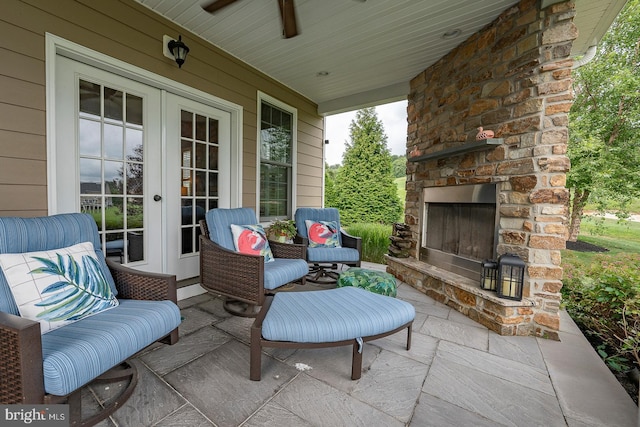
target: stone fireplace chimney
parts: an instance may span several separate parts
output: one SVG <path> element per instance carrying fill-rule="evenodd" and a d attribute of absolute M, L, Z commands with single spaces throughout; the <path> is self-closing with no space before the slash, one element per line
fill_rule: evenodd
<path fill-rule="evenodd" d="M 573 23 L 574 7 L 573 2 L 560 2 L 542 10 L 538 0 L 524 0 L 506 10 L 491 24 L 472 36 L 447 55 L 412 80 L 408 104 L 407 187 L 405 222 L 412 231 L 410 258 L 387 258 L 389 272 L 420 290 L 503 335 L 536 335 L 557 339 L 562 282 L 561 249 L 565 248 L 565 225 L 568 191 L 565 187 L 569 161 L 566 155 L 568 135 L 568 113 L 572 104 L 570 51 L 577 32 Z M 455 187 L 473 184 L 493 184 L 497 199 L 496 223 L 496 256 L 506 253 L 516 253 L 526 264 L 523 302 L 499 299 L 491 291 L 481 291 L 479 281 L 422 260 L 419 252 L 424 247 L 425 189 Z M 494 131 L 498 143 L 478 146 L 474 138 L 479 126 Z"/>

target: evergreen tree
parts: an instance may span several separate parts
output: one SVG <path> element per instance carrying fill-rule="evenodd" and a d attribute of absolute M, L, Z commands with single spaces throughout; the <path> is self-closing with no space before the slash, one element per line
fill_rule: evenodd
<path fill-rule="evenodd" d="M 387 140 L 382 123 L 378 118 L 374 108 L 366 108 L 358 111 L 355 120 L 350 123 L 350 143 L 347 143 L 343 159 L 343 165 L 338 171 L 335 182 L 336 204 L 340 212 L 341 222 L 346 225 L 357 223 L 378 223 L 389 224 L 399 221 L 403 210 L 392 173 L 390 152 L 387 147 Z"/>
<path fill-rule="evenodd" d="M 324 196 L 324 207 L 337 207 L 338 198 L 335 187 L 336 174 L 338 169 L 336 168 L 332 168 L 325 164 L 325 173 Z"/>
<path fill-rule="evenodd" d="M 406 165 L 407 163 L 406 156 L 402 155 L 402 156 L 398 155 L 396 156 L 392 156 L 392 172 L 394 177 L 397 178 L 406 177 Z"/>

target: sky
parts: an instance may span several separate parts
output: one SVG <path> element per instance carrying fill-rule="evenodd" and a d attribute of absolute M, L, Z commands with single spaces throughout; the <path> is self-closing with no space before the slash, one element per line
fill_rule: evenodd
<path fill-rule="evenodd" d="M 378 118 L 383 124 L 384 132 L 387 137 L 387 147 L 393 155 L 402 155 L 406 154 L 407 122 L 407 115 L 406 113 L 407 101 L 405 100 L 375 107 Z M 329 140 L 329 144 L 325 146 L 325 161 L 329 165 L 341 164 L 346 142 L 350 142 L 349 126 L 356 116 L 356 111 L 326 116 L 326 128 L 325 139 Z"/>

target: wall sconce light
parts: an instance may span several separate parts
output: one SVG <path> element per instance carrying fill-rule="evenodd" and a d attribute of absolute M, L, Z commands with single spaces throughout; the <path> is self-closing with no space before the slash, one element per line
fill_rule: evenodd
<path fill-rule="evenodd" d="M 173 56 L 180 69 L 185 61 L 186 57 L 189 52 L 189 48 L 183 43 L 180 35 L 177 41 L 172 39 L 168 42 L 167 46 L 170 52 Z"/>

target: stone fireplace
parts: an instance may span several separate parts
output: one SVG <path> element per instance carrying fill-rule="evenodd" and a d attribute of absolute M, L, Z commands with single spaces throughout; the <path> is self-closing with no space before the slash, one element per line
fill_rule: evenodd
<path fill-rule="evenodd" d="M 502 335 L 534 335 L 558 339 L 562 282 L 561 251 L 565 246 L 568 191 L 565 187 L 569 161 L 566 155 L 568 135 L 568 113 L 572 104 L 570 51 L 578 31 L 573 23 L 574 3 L 561 1 L 544 8 L 540 0 L 522 0 L 412 80 L 408 103 L 407 176 L 405 208 L 405 225 L 411 232 L 408 258 L 387 256 L 387 270 L 403 281 Z M 499 299 L 494 292 L 480 290 L 479 265 L 473 265 L 481 258 L 494 258 L 505 253 L 517 254 L 525 263 L 523 301 Z M 441 201 L 432 198 L 470 189 L 488 183 L 494 192 L 482 206 L 469 206 L 469 202 Z M 495 131 L 495 139 L 475 141 L 479 126 Z M 459 268 L 445 258 L 458 258 L 472 263 Z M 467 236 L 478 229 L 482 229 L 482 236 Z M 453 230 L 462 226 L 469 230 L 461 233 Z M 472 219 L 477 222 L 472 225 L 464 223 Z M 431 221 L 438 223 L 432 231 Z"/>

